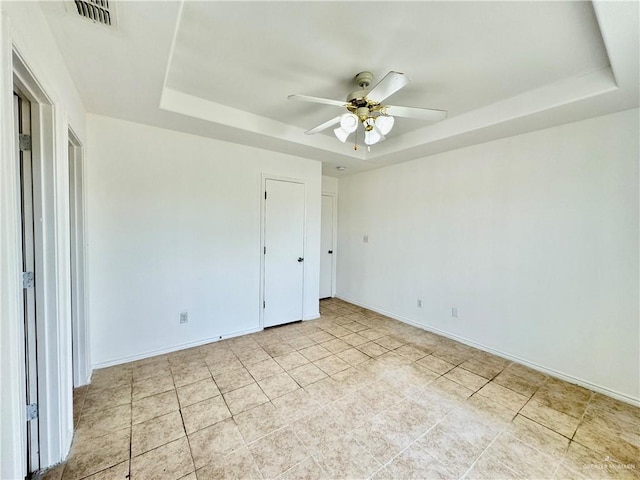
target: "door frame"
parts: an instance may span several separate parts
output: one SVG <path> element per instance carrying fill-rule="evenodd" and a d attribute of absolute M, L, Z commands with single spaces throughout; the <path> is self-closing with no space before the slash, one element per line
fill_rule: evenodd
<path fill-rule="evenodd" d="M 333 246 L 332 263 L 332 277 L 331 298 L 334 298 L 336 295 L 336 283 L 337 253 L 337 224 L 338 226 L 337 217 L 337 196 L 335 192 L 322 192 L 320 196 L 327 196 L 332 198 L 332 208 L 333 212 L 332 225 L 332 242 Z"/>
<path fill-rule="evenodd" d="M 260 247 L 259 251 L 260 259 L 260 275 L 259 316 L 259 328 L 264 330 L 264 310 L 263 306 L 265 301 L 265 254 L 266 214 L 266 201 L 265 197 L 266 189 L 266 184 L 268 180 L 279 181 L 302 184 L 304 188 L 303 241 L 303 258 L 306 258 L 307 240 L 306 238 L 307 226 L 308 185 L 306 180 L 300 178 L 290 177 L 273 174 L 262 173 L 261 179 L 260 200 L 261 210 L 260 219 Z M 302 290 L 302 315 L 304 320 L 306 290 L 306 286 L 305 277 L 306 269 L 303 263 Z"/>
<path fill-rule="evenodd" d="M 41 193 L 34 203 L 39 233 L 36 244 L 40 274 L 36 280 L 37 298 L 37 331 L 40 450 L 40 469 L 46 468 L 63 460 L 69 450 L 73 435 L 72 411 L 73 407 L 70 315 L 69 252 L 67 115 L 47 92 L 54 90 L 45 88 L 21 53 L 29 49 L 17 38 L 8 17 L 2 17 L 0 59 L 2 66 L 0 77 L 0 137 L 2 141 L 1 217 L 3 261 L 0 271 L 3 295 L 0 305 L 2 311 L 1 364 L 3 392 L 2 425 L 3 437 L 1 455 L 0 476 L 4 478 L 22 478 L 27 475 L 26 454 L 25 359 L 21 276 L 22 262 L 19 174 L 13 118 L 13 91 L 16 87 L 31 103 L 32 125 L 32 153 L 34 165 L 34 189 Z"/>
<path fill-rule="evenodd" d="M 70 224 L 71 260 L 71 293 L 76 295 L 71 297 L 72 307 L 72 334 L 73 386 L 78 387 L 89 383 L 91 373 L 90 356 L 89 349 L 90 345 L 89 326 L 87 321 L 88 301 L 88 279 L 86 273 L 86 206 L 85 185 L 86 169 L 83 145 L 70 126 L 68 132 L 69 138 L 68 145 L 69 157 L 68 161 L 70 182 L 69 187 Z"/>

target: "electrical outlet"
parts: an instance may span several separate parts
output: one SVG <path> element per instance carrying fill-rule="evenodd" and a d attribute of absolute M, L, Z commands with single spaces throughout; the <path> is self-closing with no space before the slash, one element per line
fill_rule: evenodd
<path fill-rule="evenodd" d="M 459 317 L 458 316 L 458 311 L 457 307 L 452 307 L 451 312 L 451 316 L 455 318 Z"/>
<path fill-rule="evenodd" d="M 188 323 L 188 312 L 186 311 L 180 313 L 180 324 L 183 324 Z"/>
<path fill-rule="evenodd" d="M 417 306 L 418 308 L 422 308 L 422 301 L 421 299 L 417 299 Z"/>

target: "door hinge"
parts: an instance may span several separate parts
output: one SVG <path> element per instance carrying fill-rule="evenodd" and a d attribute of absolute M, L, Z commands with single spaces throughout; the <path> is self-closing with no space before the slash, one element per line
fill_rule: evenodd
<path fill-rule="evenodd" d="M 37 403 L 34 403 L 26 405 L 26 419 L 27 421 L 31 421 L 37 418 L 38 418 L 38 405 Z"/>
<path fill-rule="evenodd" d="M 265 245 L 263 253 L 266 254 L 266 247 Z"/>
<path fill-rule="evenodd" d="M 264 198 L 267 199 L 267 193 L 265 190 L 265 194 Z"/>
<path fill-rule="evenodd" d="M 19 134 L 19 147 L 20 151 L 31 151 L 32 145 L 31 135 L 27 134 Z"/>
<path fill-rule="evenodd" d="M 22 275 L 22 280 L 23 288 L 33 288 L 34 286 L 34 272 L 23 272 Z"/>
<path fill-rule="evenodd" d="M 263 309 L 266 308 L 266 301 L 263 301 Z"/>

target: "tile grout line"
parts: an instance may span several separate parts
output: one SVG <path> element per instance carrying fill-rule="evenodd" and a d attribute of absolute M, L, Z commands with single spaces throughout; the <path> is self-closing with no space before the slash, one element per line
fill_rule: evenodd
<path fill-rule="evenodd" d="M 187 432 L 186 425 L 184 422 L 184 417 L 182 411 L 182 406 L 178 394 L 178 387 L 175 382 L 175 379 L 173 375 L 173 371 L 170 366 L 172 374 L 172 380 L 174 385 L 174 389 L 178 404 L 178 408 L 180 413 L 180 416 L 182 421 L 182 425 L 189 450 L 189 455 L 190 455 L 193 467 L 193 471 L 186 474 L 188 475 L 193 472 L 195 474 L 196 470 L 196 466 L 190 441 L 189 436 Z M 165 445 L 176 440 L 172 440 L 164 444 Z M 134 480 L 130 476 L 128 480 Z"/>
<path fill-rule="evenodd" d="M 130 411 L 130 425 L 129 452 L 128 467 L 129 465 L 128 472 L 128 478 L 131 479 L 132 477 L 132 453 L 133 431 L 133 371 L 131 377 L 131 399 L 130 406 L 131 404 Z"/>
<path fill-rule="evenodd" d="M 458 478 L 465 478 L 468 473 L 473 469 L 480 459 L 497 440 L 502 434 L 506 429 L 505 425 L 503 428 L 491 441 L 481 452 L 476 459 L 466 471 Z M 500 463 L 511 471 L 512 469 L 508 467 L 501 462 Z"/>

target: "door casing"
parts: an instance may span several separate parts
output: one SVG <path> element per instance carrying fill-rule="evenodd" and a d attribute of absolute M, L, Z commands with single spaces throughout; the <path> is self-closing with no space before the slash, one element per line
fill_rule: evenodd
<path fill-rule="evenodd" d="M 72 406 L 71 326 L 70 321 L 68 192 L 67 137 L 68 126 L 67 115 L 63 109 L 55 108 L 53 100 L 46 93 L 49 88 L 39 81 L 24 59 L 25 44 L 16 41 L 9 24 L 2 18 L 2 84 L 20 91 L 31 103 L 32 129 L 32 155 L 34 171 L 34 195 L 36 270 L 37 373 L 39 396 L 38 410 L 40 449 L 40 468 L 44 469 L 63 460 L 68 453 L 73 435 Z M 13 103 L 3 96 L 2 115 L 7 121 L 1 122 L 3 143 L 10 148 L 3 148 L 3 168 L 12 179 L 11 183 L 2 181 L 3 193 L 15 209 L 2 225 L 6 229 L 8 241 L 6 245 L 10 266 L 2 267 L 3 279 L 10 279 L 3 291 L 8 304 L 7 328 L 3 331 L 12 338 L 8 343 L 3 340 L 2 358 L 24 359 L 24 315 L 21 306 L 23 294 L 19 273 L 22 269 L 21 224 L 18 207 L 20 201 L 18 160 L 15 154 L 15 135 L 12 118 Z M 8 417 L 6 436 L 13 446 L 15 464 L 0 466 L 2 476 L 22 478 L 27 475 L 26 454 L 26 401 L 25 390 L 26 374 L 24 366 L 17 362 L 8 381 L 3 378 L 3 423 Z M 4 88 L 2 95 L 6 95 L 10 90 Z"/>
<path fill-rule="evenodd" d="M 86 245 L 84 180 L 85 176 L 84 151 L 81 142 L 71 128 L 69 128 L 68 154 L 69 158 L 69 214 L 70 236 L 71 309 L 72 331 L 73 382 L 75 388 L 89 383 L 91 368 L 89 361 L 89 328 L 87 320 L 88 306 L 86 300 L 86 284 L 87 280 L 85 268 L 86 262 L 85 243 Z"/>

